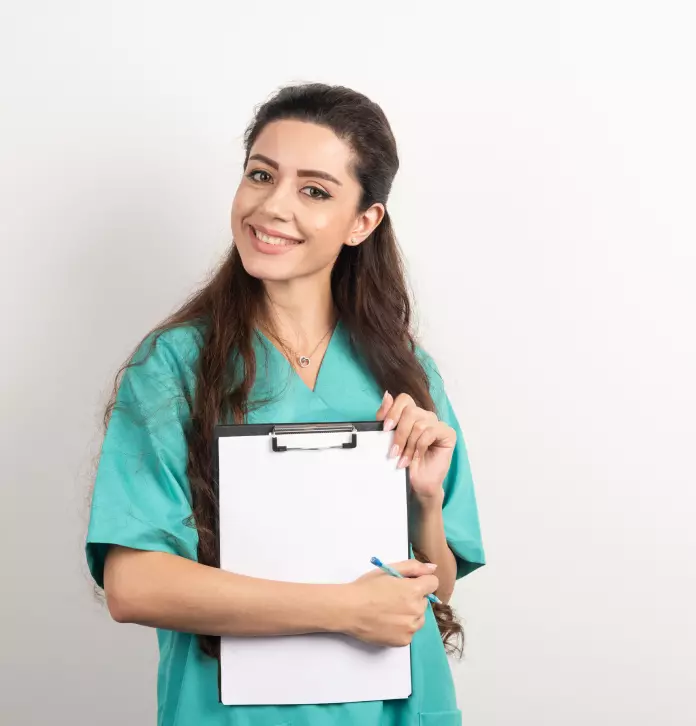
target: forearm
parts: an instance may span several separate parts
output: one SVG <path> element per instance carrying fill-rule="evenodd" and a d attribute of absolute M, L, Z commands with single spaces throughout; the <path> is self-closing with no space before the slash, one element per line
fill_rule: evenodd
<path fill-rule="evenodd" d="M 255 636 L 341 631 L 345 628 L 345 585 L 312 585 L 278 582 L 233 574 L 166 553 L 141 551 L 112 546 L 105 567 L 105 590 L 109 609 L 115 620 L 197 634 Z"/>
<path fill-rule="evenodd" d="M 445 534 L 441 502 L 423 503 L 414 498 L 412 505 L 413 512 L 411 537 L 414 548 L 422 553 L 432 562 L 438 565 L 436 573 L 439 580 L 439 587 L 436 594 L 445 603 L 449 602 L 453 592 L 456 580 L 456 560 L 447 542 Z"/>

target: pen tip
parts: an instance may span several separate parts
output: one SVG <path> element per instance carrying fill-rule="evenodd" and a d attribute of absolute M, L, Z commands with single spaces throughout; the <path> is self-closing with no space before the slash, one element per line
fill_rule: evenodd
<path fill-rule="evenodd" d="M 381 562 L 377 557 L 372 557 L 370 561 L 372 564 L 378 567 L 380 567 L 382 563 Z"/>

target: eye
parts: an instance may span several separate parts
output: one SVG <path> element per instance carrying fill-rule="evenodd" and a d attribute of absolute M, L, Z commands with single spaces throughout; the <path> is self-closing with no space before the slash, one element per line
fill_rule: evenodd
<path fill-rule="evenodd" d="M 265 183 L 272 180 L 270 173 L 261 169 L 253 170 L 245 176 L 252 181 L 263 183 Z"/>
<path fill-rule="evenodd" d="M 306 186 L 300 191 L 308 190 L 305 196 L 309 196 L 312 199 L 323 200 L 331 198 L 331 195 L 322 189 L 318 187 L 314 186 Z"/>

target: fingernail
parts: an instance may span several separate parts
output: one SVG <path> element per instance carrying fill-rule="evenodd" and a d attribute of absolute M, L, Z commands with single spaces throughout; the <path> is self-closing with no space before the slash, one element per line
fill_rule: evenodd
<path fill-rule="evenodd" d="M 398 468 L 400 469 L 405 468 L 408 462 L 408 457 L 404 456 L 399 460 L 397 467 Z"/>
<path fill-rule="evenodd" d="M 388 390 L 385 390 L 382 401 L 382 406 L 385 403 L 389 394 Z"/>
<path fill-rule="evenodd" d="M 390 419 L 386 419 L 384 423 L 384 427 L 383 427 L 385 431 L 391 431 L 394 427 L 394 421 Z"/>
<path fill-rule="evenodd" d="M 399 453 L 399 446 L 398 444 L 394 444 L 390 451 L 390 458 L 395 458 Z"/>
<path fill-rule="evenodd" d="M 414 453 L 413 458 L 414 461 L 420 457 L 420 453 L 417 449 Z"/>
<path fill-rule="evenodd" d="M 430 569 L 430 570 L 434 570 L 437 568 L 437 564 L 433 563 L 426 563 L 426 567 Z"/>

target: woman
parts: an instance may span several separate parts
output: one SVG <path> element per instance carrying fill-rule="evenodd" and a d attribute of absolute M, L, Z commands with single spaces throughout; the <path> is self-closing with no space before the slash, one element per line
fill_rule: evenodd
<path fill-rule="evenodd" d="M 159 643 L 158 723 L 168 726 L 279 726 L 460 724 L 446 650 L 456 648 L 462 632 L 448 605 L 456 579 L 484 564 L 475 498 L 465 446 L 434 362 L 412 341 L 409 306 L 401 260 L 385 203 L 399 163 L 394 138 L 382 110 L 362 95 L 345 88 L 313 84 L 285 88 L 260 108 L 246 135 L 245 169 L 230 214 L 234 246 L 210 282 L 178 311 L 144 339 L 127 365 L 105 417 L 106 433 L 95 484 L 86 554 L 96 583 L 103 588 L 114 620 L 157 627 Z M 300 422 L 364 420 L 375 417 L 396 433 L 393 454 L 401 467 L 410 466 L 412 506 L 411 541 L 420 559 L 396 564 L 405 577 L 402 581 L 374 570 L 353 583 L 332 586 L 271 582 L 219 570 L 211 444 L 214 426 L 221 422 Z M 320 631 L 342 632 L 365 641 L 389 645 L 412 644 L 412 697 L 402 700 L 329 705 L 228 707 L 218 703 L 218 636 L 307 633 Z M 423 594 L 434 591 L 444 604 L 433 611 Z"/>

